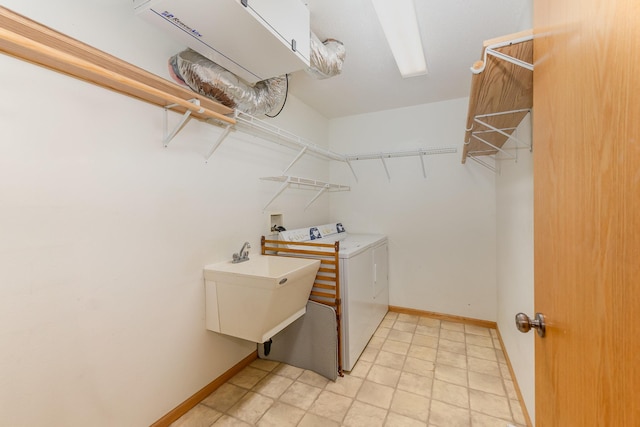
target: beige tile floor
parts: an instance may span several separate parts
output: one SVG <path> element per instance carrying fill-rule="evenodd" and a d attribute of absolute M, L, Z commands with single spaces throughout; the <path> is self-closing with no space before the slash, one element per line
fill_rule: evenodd
<path fill-rule="evenodd" d="M 526 425 L 495 330 L 423 317 L 389 312 L 386 316 L 351 372 L 333 382 L 313 372 L 277 362 L 258 359 L 235 376 L 172 425 L 176 427 L 226 426 L 329 427 L 335 426 L 362 427 L 388 426 L 499 427 Z"/>

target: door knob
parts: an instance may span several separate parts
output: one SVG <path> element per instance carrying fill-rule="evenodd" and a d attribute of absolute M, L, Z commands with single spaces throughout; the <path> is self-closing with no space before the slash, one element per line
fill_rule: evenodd
<path fill-rule="evenodd" d="M 545 337 L 545 322 L 544 315 L 540 313 L 536 313 L 534 320 L 531 320 L 528 315 L 522 313 L 518 313 L 515 317 L 516 326 L 519 331 L 523 333 L 529 332 L 532 328 L 537 330 L 536 331 L 540 337 Z"/>

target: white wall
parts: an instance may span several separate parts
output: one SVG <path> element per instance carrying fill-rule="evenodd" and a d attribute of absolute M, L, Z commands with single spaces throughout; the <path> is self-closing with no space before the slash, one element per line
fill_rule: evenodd
<path fill-rule="evenodd" d="M 517 154 L 518 158 L 517 162 L 504 160 L 500 162 L 500 173 L 496 178 L 497 232 L 497 276 L 498 326 L 529 413 L 533 420 L 535 413 L 534 331 L 524 335 L 516 330 L 514 320 L 515 314 L 522 312 L 532 316 L 534 312 L 533 219 L 533 163 L 532 154 L 526 149 L 518 149 Z M 525 118 L 517 130 L 518 137 L 527 143 L 531 141 L 531 127 L 529 118 Z M 514 144 L 510 142 L 504 146 L 514 153 Z"/>
<path fill-rule="evenodd" d="M 262 208 L 280 184 L 258 180 L 262 176 L 278 175 L 294 156 L 294 151 L 235 132 L 219 149 L 208 164 L 202 158 L 222 129 L 192 120 L 166 149 L 162 147 L 162 109 L 1 54 L 0 112 L 2 132 L 0 147 L 0 405 L 3 425 L 136 426 L 149 425 L 254 350 L 255 344 L 205 331 L 203 265 L 229 259 L 245 240 L 251 241 L 254 255 L 259 251 L 259 237 L 266 232 L 267 220 Z M 165 77 L 166 59 L 181 48 L 133 15 L 131 0 L 78 2 L 8 0 L 3 5 Z M 287 227 L 329 221 L 328 195 L 320 198 L 312 210 L 302 211 L 311 194 L 297 189 L 278 198 L 271 209 L 284 213 Z M 328 122 L 292 97 L 277 123 L 321 144 L 328 140 Z M 330 173 L 327 162 L 305 157 L 291 173 L 323 179 Z"/>
<path fill-rule="evenodd" d="M 384 233 L 390 237 L 390 305 L 496 321 L 495 198 L 495 178 L 493 173 L 471 162 L 463 166 L 460 161 L 468 98 L 330 120 L 330 143 L 333 150 L 343 153 L 362 153 L 407 150 L 432 147 L 456 146 L 459 153 L 426 157 L 427 179 L 423 177 L 419 157 L 387 159 L 391 181 L 387 179 L 381 160 L 357 161 L 353 165 L 360 181 L 355 180 L 346 164 L 331 164 L 331 182 L 351 185 L 351 192 L 333 193 L 331 200 L 331 218 L 342 221 L 348 231 Z"/>
<path fill-rule="evenodd" d="M 534 417 L 534 334 L 521 334 L 514 327 L 514 317 L 517 312 L 533 313 L 533 169 L 531 152 L 520 148 L 517 162 L 503 161 L 499 163 L 500 174 L 496 175 L 470 161 L 465 165 L 460 164 L 460 154 L 435 156 L 426 159 L 427 179 L 423 178 L 419 159 L 411 158 L 386 160 L 392 178 L 389 182 L 380 160 L 353 162 L 359 181 L 355 181 L 348 167 L 342 164 L 332 164 L 332 182 L 352 185 L 350 193 L 332 193 L 331 214 L 333 219 L 342 221 L 350 231 L 384 233 L 390 237 L 390 294 L 391 305 L 497 321 L 529 414 Z M 408 150 L 424 147 L 460 145 L 462 125 L 466 116 L 467 98 L 452 101 L 330 120 L 330 140 L 332 149 L 345 153 L 361 153 Z M 526 118 L 518 129 L 518 135 L 527 143 L 531 137 L 530 120 Z M 513 143 L 505 146 L 513 150 Z"/>

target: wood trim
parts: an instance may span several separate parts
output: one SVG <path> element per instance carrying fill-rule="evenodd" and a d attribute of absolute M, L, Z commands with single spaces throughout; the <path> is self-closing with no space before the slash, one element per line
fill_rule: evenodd
<path fill-rule="evenodd" d="M 258 358 L 257 349 L 231 368 L 201 389 L 154 423 L 149 427 L 167 427 L 175 421 L 185 414 L 235 375 Z"/>
<path fill-rule="evenodd" d="M 516 391 L 520 405 L 524 415 L 527 427 L 532 427 L 533 424 L 524 401 L 521 391 L 518 384 L 517 379 L 515 374 L 503 341 L 499 328 L 496 328 L 497 335 L 500 343 L 500 345 L 504 354 L 509 371 L 514 384 L 514 387 Z"/>
<path fill-rule="evenodd" d="M 497 322 L 459 316 L 439 313 L 395 306 L 389 306 L 389 311 L 394 312 L 415 315 L 428 317 L 448 321 L 478 326 L 493 329 L 497 329 Z"/>
<path fill-rule="evenodd" d="M 211 118 L 233 124 L 236 119 L 225 114 L 232 114 L 233 110 L 221 104 L 106 53 L 0 6 L 0 51 L 12 56 L 97 85 L 163 107 L 176 104 L 171 110 L 183 113 L 189 109 L 193 117 L 204 119 Z M 189 99 L 199 99 L 200 105 L 189 102 Z"/>

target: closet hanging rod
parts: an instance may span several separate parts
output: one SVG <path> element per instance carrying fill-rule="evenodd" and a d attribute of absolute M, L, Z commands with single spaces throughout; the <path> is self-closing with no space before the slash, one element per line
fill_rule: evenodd
<path fill-rule="evenodd" d="M 117 82 L 129 88 L 142 91 L 154 96 L 164 99 L 166 101 L 191 111 L 196 112 L 206 117 L 219 120 L 230 123 L 234 123 L 233 119 L 200 106 L 195 105 L 187 100 L 182 99 L 142 83 L 130 78 L 105 69 L 87 61 L 56 50 L 47 46 L 11 32 L 3 28 L 0 28 L 0 39 L 33 52 L 39 55 L 43 55 L 53 60 L 62 61 L 81 70 L 88 71 L 92 74 Z"/>
<path fill-rule="evenodd" d="M 19 58 L 112 90 L 165 107 L 172 103 L 183 110 L 189 110 L 200 118 L 218 120 L 234 124 L 234 119 L 209 108 L 197 105 L 172 93 L 188 93 L 176 85 L 114 57 L 0 6 L 0 51 Z M 209 102 L 209 104 L 223 112 L 230 111 L 225 106 Z"/>

